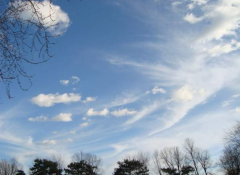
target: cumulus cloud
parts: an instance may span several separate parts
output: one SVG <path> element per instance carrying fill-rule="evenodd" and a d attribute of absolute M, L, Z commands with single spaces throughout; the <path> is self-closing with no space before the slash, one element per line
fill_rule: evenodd
<path fill-rule="evenodd" d="M 96 101 L 97 98 L 95 97 L 88 97 L 82 102 L 85 103 Z"/>
<path fill-rule="evenodd" d="M 75 76 L 72 76 L 72 84 L 75 84 L 79 82 L 80 81 L 79 77 Z"/>
<path fill-rule="evenodd" d="M 60 113 L 60 114 L 52 118 L 52 121 L 59 121 L 64 122 L 68 122 L 72 121 L 72 117 L 71 119 L 72 114 L 70 113 Z"/>
<path fill-rule="evenodd" d="M 230 43 L 222 44 L 217 45 L 212 48 L 208 49 L 208 54 L 209 52 L 210 56 L 215 57 L 213 56 L 218 56 L 222 54 L 226 54 L 236 50 L 240 49 L 240 42 L 238 42 L 234 40 L 233 39 Z"/>
<path fill-rule="evenodd" d="M 63 85 L 68 85 L 70 83 L 74 85 L 75 84 L 79 82 L 80 80 L 80 78 L 76 76 L 72 76 L 70 79 L 64 80 L 60 80 L 60 83 Z M 75 89 L 75 88 L 74 87 L 74 89 Z"/>
<path fill-rule="evenodd" d="M 89 125 L 89 123 L 87 122 L 83 122 L 85 123 L 82 123 L 78 126 L 82 127 L 85 127 Z"/>
<path fill-rule="evenodd" d="M 191 14 L 187 14 L 183 19 L 188 22 L 192 24 L 198 23 L 199 22 L 203 20 L 203 18 L 199 17 L 195 17 L 194 14 L 190 13 Z"/>
<path fill-rule="evenodd" d="M 53 145 L 57 144 L 57 140 L 44 140 L 38 143 L 41 145 Z"/>
<path fill-rule="evenodd" d="M 67 93 L 60 95 L 62 94 L 55 93 L 57 94 L 40 94 L 37 96 L 32 98 L 31 101 L 33 103 L 41 107 L 50 107 L 58 103 L 65 103 L 65 104 L 73 102 L 77 102 L 81 100 L 81 98 L 80 94 L 71 93 L 67 94 Z"/>
<path fill-rule="evenodd" d="M 205 0 L 191 0 L 191 3 L 187 5 L 188 9 L 192 10 L 193 8 L 194 10 L 195 6 L 198 6 L 196 5 L 200 6 L 205 4 L 208 2 Z"/>
<path fill-rule="evenodd" d="M 133 110 L 128 110 L 126 107 L 125 109 L 121 109 L 117 110 L 111 112 L 111 115 L 118 117 L 126 116 L 133 115 L 137 113 L 137 111 Z"/>
<path fill-rule="evenodd" d="M 240 95 L 240 94 L 236 94 L 232 96 L 234 98 L 238 98 Z"/>
<path fill-rule="evenodd" d="M 39 117 L 32 118 L 32 117 L 28 119 L 28 121 L 35 122 L 43 122 L 48 121 L 48 117 L 44 116 L 37 116 Z"/>
<path fill-rule="evenodd" d="M 209 26 L 205 31 L 200 37 L 200 41 L 202 41 L 207 42 L 215 39 L 216 40 L 220 40 L 225 36 L 235 36 L 237 35 L 236 30 L 240 28 L 239 22 L 240 20 L 240 10 L 239 12 L 240 1 L 236 0 L 220 0 L 222 1 L 217 1 L 213 3 L 208 3 L 205 1 L 196 1 L 195 3 L 189 4 L 188 8 L 192 9 L 193 8 L 195 7 L 195 4 L 205 4 L 205 7 L 201 10 L 203 11 L 203 15 L 199 18 L 194 16 L 194 14 L 187 14 L 183 19 L 193 24 L 198 22 L 204 20 L 208 21 L 208 26 Z"/>
<path fill-rule="evenodd" d="M 68 85 L 70 81 L 68 80 L 60 80 L 60 83 L 63 85 Z"/>
<path fill-rule="evenodd" d="M 28 20 L 34 22 L 40 22 L 46 27 L 48 31 L 54 34 L 61 34 L 66 31 L 70 24 L 70 20 L 67 13 L 63 12 L 60 6 L 55 5 L 49 1 L 45 0 L 41 2 L 37 1 L 31 1 L 37 8 L 38 13 L 42 15 L 41 16 L 40 19 L 35 12 L 36 9 L 32 6 L 30 2 L 26 1 L 22 1 L 20 0 L 10 4 L 18 8 L 22 8 L 23 10 L 19 16 L 20 18 L 24 20 Z"/>
<path fill-rule="evenodd" d="M 235 112 L 239 113 L 240 111 L 240 106 L 239 106 L 235 108 Z"/>
<path fill-rule="evenodd" d="M 165 94 L 166 92 L 167 91 L 162 88 L 157 87 L 159 86 L 155 86 L 152 90 L 152 94 L 159 94 L 157 93 Z"/>
<path fill-rule="evenodd" d="M 101 111 L 94 111 L 94 109 L 92 108 L 88 110 L 86 114 L 88 116 L 105 116 L 109 114 L 109 110 L 107 109 L 106 108 Z"/>
<path fill-rule="evenodd" d="M 194 98 L 195 97 L 201 95 L 199 96 L 204 95 L 205 91 L 204 89 L 194 90 L 187 86 L 182 86 L 180 89 L 176 90 L 173 94 L 173 98 L 177 100 L 184 101 L 184 102 L 193 100 Z"/>

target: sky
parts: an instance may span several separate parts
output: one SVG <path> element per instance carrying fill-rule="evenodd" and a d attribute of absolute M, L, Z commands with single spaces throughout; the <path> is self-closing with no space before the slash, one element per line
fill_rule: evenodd
<path fill-rule="evenodd" d="M 80 151 L 89 152 L 100 156 L 103 160 L 103 168 L 106 174 L 112 174 L 117 162 L 127 155 L 142 151 L 151 153 L 156 149 L 172 146 L 181 146 L 186 138 L 192 138 L 198 147 L 209 150 L 212 156 L 216 158 L 221 154 L 224 142 L 223 138 L 225 133 L 239 120 L 240 110 L 240 61 L 239 57 L 240 41 L 239 35 L 240 5 L 240 0 L 91 0 L 73 1 L 53 0 L 54 22 L 60 23 L 58 28 L 50 27 L 50 32 L 61 35 L 56 43 L 51 48 L 54 57 L 44 64 L 34 65 L 26 65 L 26 69 L 29 74 L 33 75 L 32 84 L 28 91 L 22 91 L 15 81 L 11 86 L 11 94 L 14 98 L 9 100 L 5 92 L 5 87 L 1 83 L 0 126 L 0 158 L 8 158 L 15 157 L 27 168 L 32 165 L 32 160 L 37 157 L 45 158 L 58 153 L 65 157 L 66 162 L 70 162 L 72 154 Z M 41 10 L 43 14 L 50 12 L 45 5 Z M 30 12 L 26 12 L 22 18 L 27 18 Z M 29 83 L 23 80 L 27 87 Z"/>

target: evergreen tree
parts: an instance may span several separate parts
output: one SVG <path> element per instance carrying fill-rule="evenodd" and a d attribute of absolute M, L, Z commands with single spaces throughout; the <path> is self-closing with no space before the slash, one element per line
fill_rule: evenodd
<path fill-rule="evenodd" d="M 62 173 L 62 169 L 58 169 L 58 164 L 55 162 L 45 159 L 35 159 L 34 162 L 34 164 L 32 168 L 31 169 L 30 167 L 31 175 L 61 175 Z"/>
<path fill-rule="evenodd" d="M 149 171 L 146 165 L 144 165 L 144 163 L 139 161 L 139 160 L 132 159 L 132 160 L 125 159 L 123 162 L 118 161 L 119 168 L 116 168 L 113 175 L 149 175 Z"/>
<path fill-rule="evenodd" d="M 87 161 L 82 160 L 79 162 L 73 162 L 69 164 L 67 169 L 64 169 L 66 174 L 73 175 L 98 175 L 95 172 L 96 167 L 91 165 L 87 163 L 85 162 Z"/>

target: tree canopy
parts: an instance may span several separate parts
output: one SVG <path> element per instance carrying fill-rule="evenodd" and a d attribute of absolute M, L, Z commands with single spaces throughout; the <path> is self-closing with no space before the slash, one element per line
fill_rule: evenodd
<path fill-rule="evenodd" d="M 138 160 L 133 159 L 131 160 L 125 159 L 125 160 L 121 162 L 120 160 L 118 163 L 117 163 L 119 167 L 115 169 L 114 173 L 112 174 L 115 175 L 149 175 L 149 171 L 146 165 L 142 162 Z"/>

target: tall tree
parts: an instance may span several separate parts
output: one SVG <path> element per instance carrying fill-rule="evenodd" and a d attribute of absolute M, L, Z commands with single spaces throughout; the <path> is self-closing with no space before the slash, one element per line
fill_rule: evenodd
<path fill-rule="evenodd" d="M 240 173 L 240 122 L 237 122 L 230 131 L 226 133 L 225 138 L 226 143 L 224 148 L 223 153 L 220 158 L 219 165 L 226 175 L 239 175 Z"/>
<path fill-rule="evenodd" d="M 75 162 L 85 161 L 85 162 L 93 167 L 97 167 L 95 168 L 94 169 L 94 173 L 99 174 L 103 173 L 102 172 L 102 167 L 101 169 L 102 163 L 102 159 L 96 155 L 89 153 L 85 153 L 81 151 L 76 153 L 72 156 L 72 161 Z"/>
<path fill-rule="evenodd" d="M 62 173 L 62 169 L 58 169 L 58 165 L 57 163 L 50 160 L 44 159 L 35 159 L 34 162 L 33 167 L 30 168 L 31 174 L 32 175 L 61 175 Z"/>
<path fill-rule="evenodd" d="M 153 164 L 152 167 L 153 170 L 156 174 L 161 175 L 163 174 L 161 168 L 162 170 L 162 165 L 160 153 L 158 150 L 155 150 L 153 154 L 152 159 Z"/>
<path fill-rule="evenodd" d="M 0 175 L 15 175 L 19 168 L 21 168 L 17 160 L 13 158 L 14 159 L 9 160 L 9 161 L 4 159 L 0 161 Z"/>
<path fill-rule="evenodd" d="M 198 149 L 199 148 L 195 147 L 194 141 L 191 139 L 187 138 L 185 141 L 184 146 L 187 156 L 187 157 L 192 164 L 195 170 L 195 174 L 198 175 L 199 175 L 199 167 L 197 157 L 198 153 Z"/>
<path fill-rule="evenodd" d="M 69 175 L 97 175 L 97 173 L 95 173 L 95 169 L 97 168 L 87 163 L 86 161 L 82 160 L 79 162 L 73 162 L 69 164 L 67 169 L 64 169 L 66 174 Z"/>
<path fill-rule="evenodd" d="M 112 174 L 115 175 L 149 175 L 149 170 L 145 164 L 144 166 L 144 163 L 138 160 L 132 159 L 133 160 L 126 159 L 125 158 L 123 162 L 120 161 L 117 163 L 119 167 L 115 169 L 114 173 Z"/>

